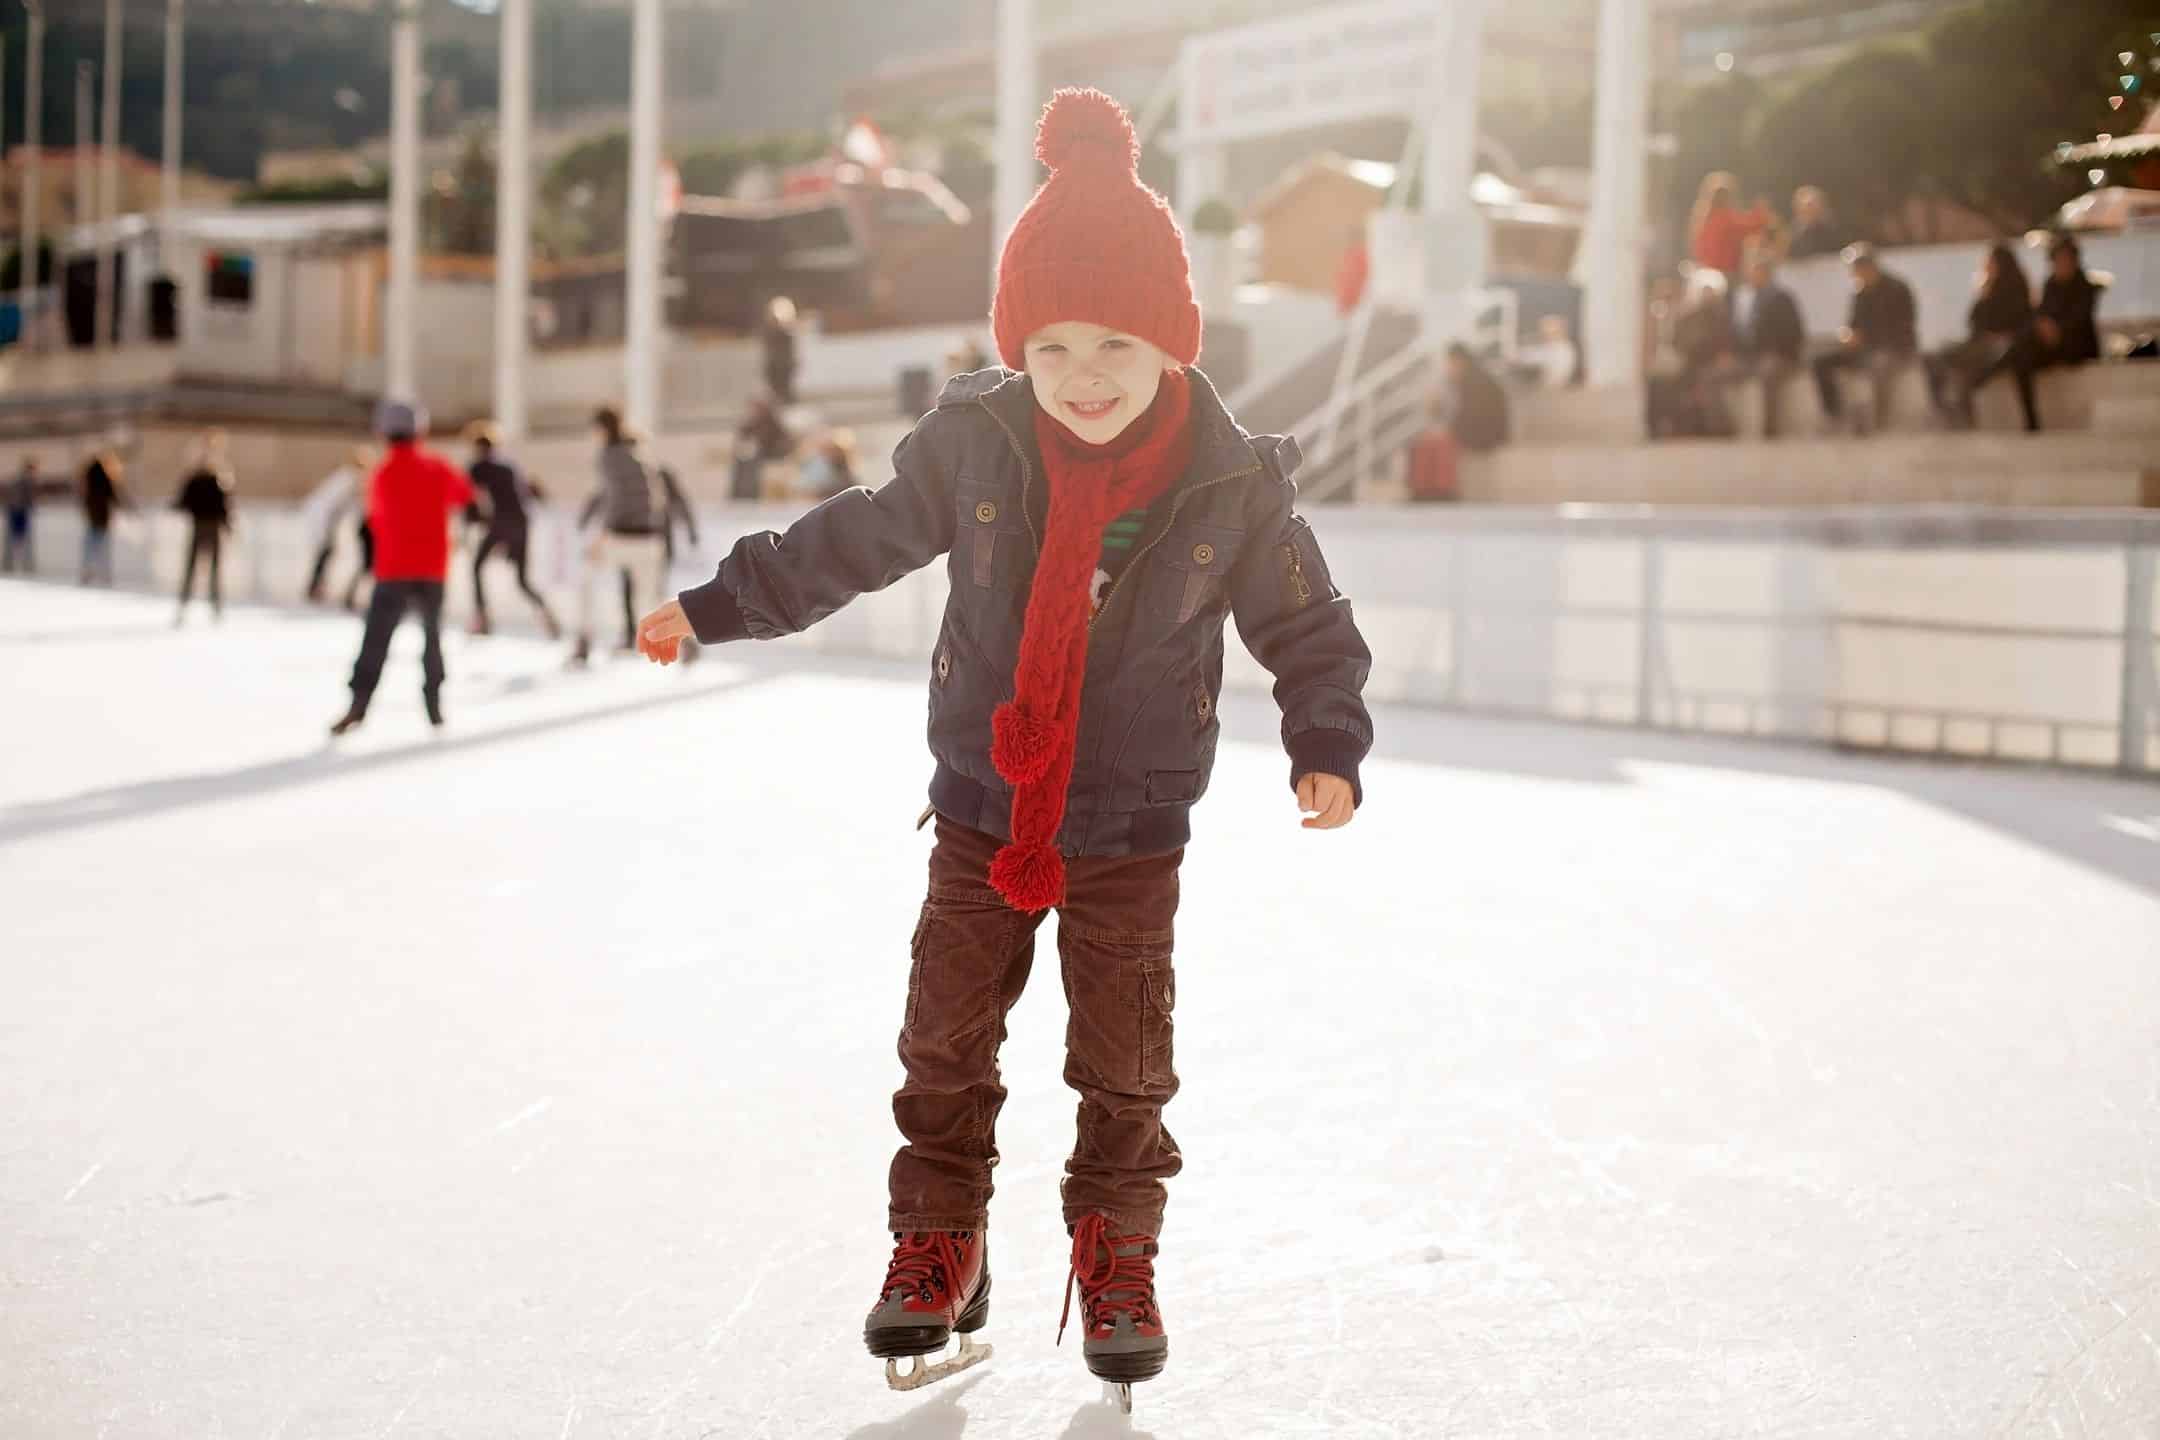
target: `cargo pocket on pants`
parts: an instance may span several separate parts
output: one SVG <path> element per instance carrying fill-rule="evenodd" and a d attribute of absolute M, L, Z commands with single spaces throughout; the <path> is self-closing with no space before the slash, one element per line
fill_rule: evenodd
<path fill-rule="evenodd" d="M 1174 992 L 1174 976 L 1169 953 L 1144 956 L 1138 961 L 1139 1079 L 1143 1091 L 1153 1093 L 1175 1086 L 1172 1051 Z"/>
<path fill-rule="evenodd" d="M 934 916 L 935 900 L 925 900 L 910 942 L 911 961 L 901 1039 L 903 1044 L 912 1034 L 916 1026 L 923 981 L 923 967 L 928 935 Z"/>

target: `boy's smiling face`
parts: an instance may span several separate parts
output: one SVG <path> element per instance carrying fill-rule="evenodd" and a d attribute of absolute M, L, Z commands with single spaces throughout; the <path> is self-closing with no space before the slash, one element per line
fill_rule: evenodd
<path fill-rule="evenodd" d="M 1084 322 L 1058 322 L 1029 335 L 1024 343 L 1024 364 L 1037 404 L 1083 441 L 1096 445 L 1110 441 L 1152 406 L 1164 373 L 1178 364 L 1157 346 L 1126 333 Z"/>

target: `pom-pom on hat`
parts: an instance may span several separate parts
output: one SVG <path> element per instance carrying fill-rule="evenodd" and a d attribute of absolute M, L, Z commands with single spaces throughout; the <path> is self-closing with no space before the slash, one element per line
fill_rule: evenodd
<path fill-rule="evenodd" d="M 1013 226 L 1002 251 L 992 321 L 1000 356 L 1007 368 L 1022 369 L 1026 337 L 1050 324 L 1075 321 L 1100 325 L 1146 339 L 1183 365 L 1193 364 L 1199 353 L 1202 329 L 1183 236 L 1167 202 L 1137 178 L 1140 145 L 1126 111 L 1114 99 L 1095 89 L 1065 88 L 1054 93 L 1037 126 L 1036 156 L 1051 172 Z"/>

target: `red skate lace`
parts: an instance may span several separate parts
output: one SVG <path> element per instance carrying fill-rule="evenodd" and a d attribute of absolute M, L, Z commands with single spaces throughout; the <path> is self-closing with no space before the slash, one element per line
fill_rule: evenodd
<path fill-rule="evenodd" d="M 1081 1289 L 1084 1319 L 1092 1324 L 1111 1325 L 1118 1314 L 1128 1315 L 1137 1323 L 1147 1322 L 1154 1313 L 1152 1259 L 1155 1252 L 1155 1237 L 1143 1235 L 1109 1236 L 1107 1219 L 1098 1213 L 1084 1217 L 1076 1226 L 1067 1287 L 1058 1336 L 1060 1345 L 1069 1317 L 1074 1281 Z M 1138 1256 L 1120 1256 L 1118 1248 L 1136 1245 L 1144 1247 Z"/>
<path fill-rule="evenodd" d="M 936 1303 L 935 1289 L 949 1295 L 953 1292 L 954 1282 L 964 1271 L 955 1242 L 956 1235 L 945 1232 L 910 1232 L 896 1237 L 898 1244 L 880 1294 L 888 1297 L 895 1289 L 904 1288 L 916 1292 L 924 1303 Z"/>

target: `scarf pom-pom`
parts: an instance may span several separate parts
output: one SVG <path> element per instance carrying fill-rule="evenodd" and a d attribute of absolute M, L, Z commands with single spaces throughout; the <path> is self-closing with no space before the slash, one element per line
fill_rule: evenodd
<path fill-rule="evenodd" d="M 993 860 L 988 873 L 991 883 L 1013 909 L 1028 913 L 1042 911 L 1062 902 L 1065 893 L 1066 869 L 1064 859 L 1053 843 L 1024 844 L 1016 842 L 1002 847 Z"/>
<path fill-rule="evenodd" d="M 1017 786 L 1035 783 L 1046 775 L 1060 740 L 1055 729 L 1022 710 L 1012 701 L 997 706 L 992 718 L 993 739 L 991 757 L 998 772 L 1008 783 Z"/>

